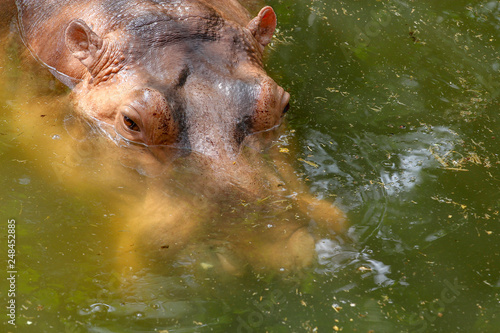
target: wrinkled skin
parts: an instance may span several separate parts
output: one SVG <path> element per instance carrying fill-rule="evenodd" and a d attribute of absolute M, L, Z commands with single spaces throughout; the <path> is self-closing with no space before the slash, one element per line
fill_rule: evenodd
<path fill-rule="evenodd" d="M 123 265 L 137 265 L 136 253 L 138 249 L 167 259 L 184 250 L 192 239 L 203 235 L 207 216 L 229 214 L 220 212 L 220 205 L 229 206 L 239 202 L 254 202 L 271 197 L 275 200 L 266 206 L 265 212 L 285 210 L 291 199 L 297 208 L 316 220 L 325 229 L 336 232 L 342 229 L 343 213 L 330 204 L 312 197 L 295 178 L 288 164 L 276 156 L 274 169 L 260 155 L 263 133 L 277 128 L 288 108 L 290 95 L 265 73 L 262 62 L 264 48 L 271 41 L 276 25 L 276 16 L 271 7 L 265 7 L 252 19 L 236 0 L 177 0 L 173 1 L 147 0 L 90 0 L 86 1 L 38 0 L 21 1 L 17 2 L 20 31 L 25 43 L 35 57 L 50 69 L 53 75 L 72 89 L 72 96 L 77 112 L 99 125 L 110 137 L 122 146 L 126 144 L 136 162 L 141 172 L 156 176 L 144 201 L 132 207 L 126 225 L 132 231 L 122 238 L 120 246 L 128 253 Z M 231 227 L 223 228 L 224 240 L 213 240 L 214 246 L 227 249 L 216 252 L 223 269 L 233 274 L 239 274 L 241 258 L 258 270 L 283 268 L 294 270 L 310 265 L 314 257 L 314 236 L 309 232 L 306 220 L 297 221 L 278 214 L 275 227 L 256 236 L 231 222 Z M 180 168 L 189 171 L 184 184 L 190 187 L 188 195 L 172 198 L 159 176 L 167 178 Z M 228 244 L 226 239 L 236 233 L 240 235 Z M 245 150 L 245 145 L 258 148 Z"/>
<path fill-rule="evenodd" d="M 117 134 L 127 140 L 152 146 L 161 145 L 177 145 L 209 156 L 221 158 L 234 157 L 243 138 L 248 134 L 267 130 L 279 124 L 282 115 L 288 104 L 289 95 L 262 70 L 262 51 L 272 37 L 277 20 L 271 7 L 264 8 L 254 20 L 249 22 L 243 9 L 229 0 L 221 4 L 217 1 L 43 1 L 28 1 L 18 1 L 22 31 L 26 43 L 42 62 L 51 68 L 54 74 L 73 89 L 73 95 L 79 111 L 114 126 Z M 44 10 L 35 12 L 35 4 Z"/>

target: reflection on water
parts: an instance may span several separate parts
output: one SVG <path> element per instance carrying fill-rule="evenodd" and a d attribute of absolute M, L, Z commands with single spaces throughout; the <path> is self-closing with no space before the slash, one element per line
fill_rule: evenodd
<path fill-rule="evenodd" d="M 435 157 L 437 155 L 443 155 L 452 151 L 457 140 L 457 134 L 445 127 L 434 127 L 432 128 L 425 127 L 414 130 L 407 134 L 400 134 L 373 138 L 366 134 L 363 138 L 357 138 L 354 140 L 361 149 L 367 149 L 364 153 L 365 158 L 370 159 L 371 155 L 375 161 L 369 163 L 375 168 L 374 173 L 380 175 L 378 184 L 385 193 L 385 196 L 397 196 L 403 193 L 408 193 L 425 180 L 429 180 L 429 175 L 424 173 L 426 170 L 434 168 L 439 165 Z"/>
<path fill-rule="evenodd" d="M 500 325 L 498 320 L 500 176 L 498 150 L 498 94 L 500 7 L 496 1 L 448 1 L 430 4 L 405 1 L 309 2 L 297 1 L 292 4 L 271 1 L 280 19 L 280 29 L 270 59 L 269 72 L 295 96 L 278 147 L 290 150 L 287 163 L 318 198 L 333 202 L 347 212 L 351 225 L 344 235 L 320 234 L 315 243 L 317 261 L 309 270 L 282 278 L 262 273 L 247 274 L 239 278 L 218 274 L 221 255 L 237 267 L 242 258 L 229 256 L 221 245 L 194 241 L 159 273 L 154 256 L 143 256 L 147 265 L 128 275 L 115 267 L 121 253 L 115 245 L 129 228 L 122 223 L 141 207 L 151 187 L 151 164 L 129 157 L 97 129 L 72 116 L 66 90 L 24 57 L 17 57 L 22 47 L 15 38 L 2 43 L 0 94 L 0 174 L 0 216 L 18 219 L 19 255 L 18 303 L 20 331 L 123 332 L 155 331 L 190 332 L 241 332 L 353 331 L 413 332 L 454 331 L 494 332 Z M 292 204 L 292 209 L 278 202 L 279 212 L 255 202 L 232 202 L 221 205 L 228 228 L 219 231 L 220 210 L 210 210 L 209 200 L 192 190 L 190 169 L 181 163 L 174 167 L 175 176 L 161 183 L 172 191 L 160 193 L 163 197 L 193 198 L 186 215 L 196 210 L 206 222 L 200 237 L 217 237 L 223 245 L 234 240 L 240 227 L 235 221 L 243 218 L 247 237 L 258 238 L 277 227 L 276 216 L 297 219 L 314 230 L 317 222 Z M 277 167 L 269 153 L 263 166 Z"/>

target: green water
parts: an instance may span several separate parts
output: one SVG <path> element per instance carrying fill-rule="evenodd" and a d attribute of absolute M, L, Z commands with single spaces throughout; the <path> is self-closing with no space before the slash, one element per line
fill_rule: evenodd
<path fill-rule="evenodd" d="M 75 189 L 56 174 L 62 169 L 47 170 L 56 158 L 48 144 L 29 141 L 39 130 L 55 144 L 68 136 L 63 117 L 45 117 L 44 128 L 21 127 L 16 121 L 29 109 L 45 100 L 30 100 L 35 93 L 24 92 L 37 81 L 36 94 L 64 99 L 64 90 L 41 71 L 16 56 L 17 44 L 11 41 L 1 73 L 0 111 L 0 227 L 2 260 L 7 261 L 7 220 L 16 219 L 16 329 L 7 323 L 7 310 L 2 315 L 3 332 L 336 332 L 498 332 L 500 328 L 500 149 L 499 145 L 500 81 L 500 3 L 496 1 L 269 1 L 279 16 L 279 30 L 268 59 L 268 72 L 291 93 L 293 100 L 284 131 L 294 138 L 298 154 L 294 166 L 316 196 L 335 201 L 347 212 L 351 226 L 347 234 L 317 242 L 318 263 L 302 274 L 285 278 L 256 275 L 234 278 L 216 276 L 201 270 L 174 269 L 168 274 L 141 273 L 123 287 L 113 262 L 115 252 L 113 228 L 121 214 L 103 188 L 97 191 Z M 9 301 L 6 268 L 1 270 L 0 299 L 4 305 Z M 101 162 L 89 160 L 91 167 Z"/>

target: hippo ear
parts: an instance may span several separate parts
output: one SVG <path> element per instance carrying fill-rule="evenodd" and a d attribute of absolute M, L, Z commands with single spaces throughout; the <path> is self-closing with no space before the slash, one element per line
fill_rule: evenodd
<path fill-rule="evenodd" d="M 267 6 L 262 8 L 257 16 L 248 23 L 247 27 L 251 32 L 260 44 L 265 47 L 271 40 L 273 36 L 277 24 L 277 20 L 276 15 L 274 11 L 271 6 Z"/>
<path fill-rule="evenodd" d="M 70 22 L 65 32 L 65 39 L 66 45 L 74 57 L 78 58 L 88 69 L 97 59 L 97 54 L 102 46 L 102 39 L 92 31 L 84 21 L 77 19 Z"/>

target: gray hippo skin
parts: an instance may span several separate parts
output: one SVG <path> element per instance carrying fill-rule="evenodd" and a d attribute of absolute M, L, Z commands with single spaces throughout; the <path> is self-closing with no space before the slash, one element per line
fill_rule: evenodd
<path fill-rule="evenodd" d="M 200 193 L 197 201 L 188 196 L 182 198 L 164 194 L 169 190 L 158 184 L 141 205 L 130 208 L 130 220 L 123 223 L 123 228 L 131 231 L 120 241 L 121 248 L 138 250 L 170 258 L 191 243 L 194 235 L 204 235 L 204 225 L 215 218 L 224 219 L 221 207 L 238 206 L 242 202 L 253 203 L 268 202 L 267 211 L 283 213 L 275 219 L 273 228 L 267 229 L 268 221 L 253 229 L 228 220 L 231 227 L 215 226 L 231 243 L 231 251 L 257 269 L 267 268 L 293 270 L 307 266 L 313 261 L 315 241 L 308 229 L 309 218 L 296 219 L 294 213 L 288 212 L 290 202 L 304 214 L 316 220 L 317 224 L 335 232 L 342 230 L 344 214 L 328 202 L 314 198 L 299 182 L 289 164 L 276 160 L 274 167 L 268 165 L 259 153 L 242 153 L 243 144 L 258 133 L 266 132 L 278 126 L 287 110 L 290 96 L 265 73 L 262 62 L 264 48 L 272 40 L 277 21 L 272 7 L 263 7 L 253 20 L 236 0 L 24 0 L 17 3 L 19 25 L 22 38 L 32 54 L 62 82 L 70 87 L 77 112 L 101 127 L 112 137 L 133 147 L 144 147 L 159 161 L 172 160 L 181 155 L 192 160 L 198 173 L 189 180 L 192 193 Z M 237 274 L 239 270 L 230 253 L 219 251 L 217 256 L 225 270 Z M 138 260 L 133 254 L 122 262 L 124 266 L 134 266 Z M 177 151 L 175 158 L 170 154 L 169 147 Z M 252 214 L 253 206 L 245 208 Z M 231 216 L 229 209 L 225 214 Z"/>

